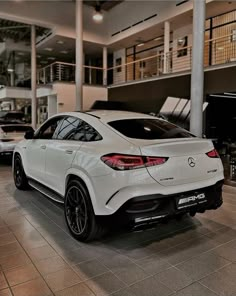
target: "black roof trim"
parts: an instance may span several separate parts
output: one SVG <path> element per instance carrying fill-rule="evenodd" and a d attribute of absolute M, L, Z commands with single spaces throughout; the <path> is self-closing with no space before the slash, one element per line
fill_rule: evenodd
<path fill-rule="evenodd" d="M 100 117 L 96 115 L 89 113 L 87 113 L 91 111 L 74 111 L 74 112 L 86 114 L 94 117 L 98 119 L 100 119 Z"/>

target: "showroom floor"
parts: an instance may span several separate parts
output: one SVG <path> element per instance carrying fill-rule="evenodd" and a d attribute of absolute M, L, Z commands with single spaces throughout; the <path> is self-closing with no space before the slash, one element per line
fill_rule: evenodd
<path fill-rule="evenodd" d="M 88 244 L 83 244 L 76 241 L 68 234 L 64 221 L 62 208 L 35 191 L 21 192 L 15 189 L 12 178 L 10 164 L 0 164 L 0 296 L 44 296 L 48 295 L 69 296 L 111 295 L 120 296 L 164 296 L 168 295 L 185 296 L 211 296 L 215 295 L 236 296 L 236 190 L 226 186 L 224 194 L 224 204 L 219 210 L 210 212 L 191 218 L 187 217 L 181 221 L 173 221 L 168 224 L 163 224 L 153 229 L 136 232 L 124 231 L 111 234 L 101 241 Z"/>

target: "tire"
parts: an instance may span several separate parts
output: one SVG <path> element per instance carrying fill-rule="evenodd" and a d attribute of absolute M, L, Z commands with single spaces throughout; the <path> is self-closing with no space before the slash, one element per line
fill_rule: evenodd
<path fill-rule="evenodd" d="M 15 185 L 19 190 L 25 190 L 29 189 L 28 179 L 27 179 L 23 166 L 22 161 L 20 155 L 16 154 L 14 158 L 14 169 L 13 173 Z"/>
<path fill-rule="evenodd" d="M 105 232 L 105 226 L 100 223 L 94 213 L 93 208 L 87 188 L 78 180 L 73 180 L 68 183 L 65 198 L 64 209 L 66 222 L 70 232 L 74 238 L 80 241 L 87 242 L 98 238 L 102 236 Z"/>

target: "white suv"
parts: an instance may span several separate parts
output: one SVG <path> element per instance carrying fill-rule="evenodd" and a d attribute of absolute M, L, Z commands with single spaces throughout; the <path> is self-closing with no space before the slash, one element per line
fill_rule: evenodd
<path fill-rule="evenodd" d="M 221 161 L 211 141 L 197 138 L 186 131 L 164 120 L 143 114 L 119 111 L 92 111 L 87 113 L 77 112 L 59 114 L 46 121 L 35 133 L 29 132 L 25 134 L 25 139 L 15 147 L 13 166 L 15 184 L 18 189 L 26 189 L 29 185 L 56 201 L 64 203 L 66 221 L 72 235 L 82 241 L 90 240 L 98 236 L 104 229 L 103 216 L 116 217 L 115 222 L 149 223 L 173 216 L 189 213 L 193 215 L 197 212 L 202 212 L 208 209 L 217 209 L 222 203 L 223 168 Z"/>

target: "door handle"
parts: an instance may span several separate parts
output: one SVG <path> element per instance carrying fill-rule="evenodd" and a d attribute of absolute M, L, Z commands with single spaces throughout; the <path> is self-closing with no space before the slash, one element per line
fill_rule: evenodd
<path fill-rule="evenodd" d="M 74 151 L 72 150 L 66 150 L 65 153 L 68 154 L 73 154 Z"/>
<path fill-rule="evenodd" d="M 46 145 L 41 145 L 40 148 L 45 150 L 46 149 Z"/>

